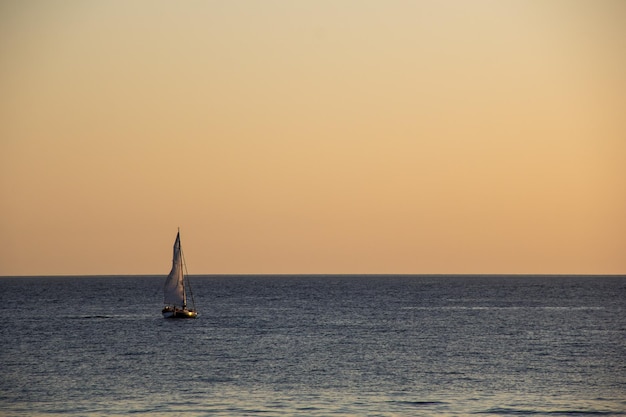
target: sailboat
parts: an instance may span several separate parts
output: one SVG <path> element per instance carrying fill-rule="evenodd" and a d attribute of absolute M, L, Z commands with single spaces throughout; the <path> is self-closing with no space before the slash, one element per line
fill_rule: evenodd
<path fill-rule="evenodd" d="M 188 278 L 186 275 L 186 267 L 180 241 L 180 231 L 178 231 L 174 244 L 173 251 L 173 255 L 172 268 L 165 282 L 164 289 L 164 307 L 162 311 L 164 318 L 196 318 L 198 314 L 195 309 L 195 305 Z M 189 293 L 191 304 L 191 309 L 187 304 L 187 293 Z"/>

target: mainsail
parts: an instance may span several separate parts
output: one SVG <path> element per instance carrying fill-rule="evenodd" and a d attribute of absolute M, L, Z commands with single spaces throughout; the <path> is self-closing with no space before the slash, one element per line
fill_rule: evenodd
<path fill-rule="evenodd" d="M 180 233 L 178 233 L 173 248 L 173 255 L 172 268 L 165 283 L 164 290 L 164 303 L 176 306 L 186 307 L 186 297 L 184 285 L 183 262 L 180 241 Z"/>

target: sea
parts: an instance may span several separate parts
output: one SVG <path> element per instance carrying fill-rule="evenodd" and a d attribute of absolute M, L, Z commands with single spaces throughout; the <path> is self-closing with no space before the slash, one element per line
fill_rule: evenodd
<path fill-rule="evenodd" d="M 199 318 L 174 320 L 161 318 L 164 276 L 0 277 L 0 416 L 486 416 L 626 416 L 626 276 L 289 275 L 210 275 L 190 277 Z"/>

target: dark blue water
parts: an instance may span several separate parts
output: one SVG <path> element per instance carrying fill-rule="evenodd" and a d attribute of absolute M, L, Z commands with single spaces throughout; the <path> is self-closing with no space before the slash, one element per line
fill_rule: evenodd
<path fill-rule="evenodd" d="M 196 320 L 166 320 L 160 317 L 163 277 L 49 277 L 0 279 L 0 342 L 0 416 L 104 416 L 117 415 L 160 416 L 366 416 L 529 416 L 626 415 L 626 277 L 382 276 L 202 276 L 191 281 L 200 317 Z"/>

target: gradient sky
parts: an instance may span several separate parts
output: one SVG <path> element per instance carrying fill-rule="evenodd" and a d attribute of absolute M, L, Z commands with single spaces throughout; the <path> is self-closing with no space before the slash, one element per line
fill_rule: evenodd
<path fill-rule="evenodd" d="M 167 1 L 0 0 L 0 275 L 79 274 L 167 274 L 176 231 L 179 226 L 190 273 L 543 273 L 626 274 L 626 1 L 512 0 L 373 1 L 369 0 Z"/>

